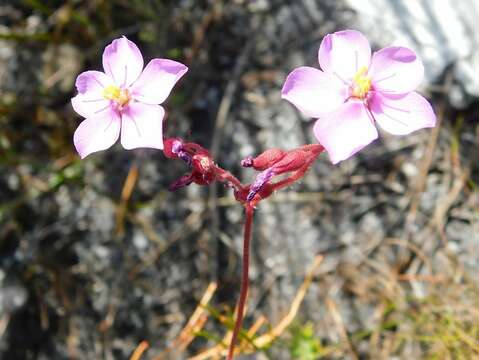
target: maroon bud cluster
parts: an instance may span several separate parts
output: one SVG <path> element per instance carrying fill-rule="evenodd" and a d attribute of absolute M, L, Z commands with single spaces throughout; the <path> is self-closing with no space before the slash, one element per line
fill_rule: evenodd
<path fill-rule="evenodd" d="M 286 151 L 275 148 L 267 150 L 255 158 L 247 157 L 240 163 L 244 167 L 250 167 L 259 172 L 253 184 L 244 185 L 229 172 L 223 169 L 216 164 L 207 150 L 195 143 L 185 142 L 180 138 L 166 138 L 164 142 L 164 153 L 166 157 L 173 159 L 181 159 L 190 169 L 190 174 L 183 176 L 169 186 L 171 192 L 194 183 L 200 185 L 207 185 L 217 181 L 233 189 L 236 200 L 243 204 L 248 204 L 255 206 L 262 200 L 268 197 L 275 191 L 291 184 L 300 179 L 306 172 L 317 157 L 324 149 L 321 145 L 313 144 Z M 276 182 L 272 182 L 273 178 L 285 174 L 290 175 Z"/>
<path fill-rule="evenodd" d="M 311 166 L 313 162 L 324 149 L 321 145 L 310 144 L 312 145 L 305 145 L 299 148 L 288 151 L 284 151 L 280 149 L 275 148 L 267 150 L 255 158 L 247 157 L 241 162 L 244 167 L 252 167 L 256 170 L 261 171 L 257 176 L 250 188 L 246 200 L 251 201 L 264 189 L 266 184 L 270 184 L 274 191 L 291 184 L 301 178 Z M 290 173 L 291 175 L 280 181 L 271 184 L 270 181 L 276 176 L 280 175 Z"/>
<path fill-rule="evenodd" d="M 238 311 L 228 352 L 227 360 L 233 359 L 235 343 L 241 328 L 248 289 L 249 250 L 254 209 L 260 201 L 270 196 L 273 192 L 289 185 L 302 178 L 314 161 L 324 149 L 321 145 L 315 144 L 303 146 L 293 150 L 285 151 L 275 148 L 267 150 L 255 158 L 249 156 L 241 161 L 242 167 L 250 167 L 259 172 L 252 184 L 244 185 L 233 175 L 216 164 L 207 150 L 195 143 L 184 142 L 181 138 L 169 138 L 164 140 L 164 153 L 166 157 L 173 159 L 181 159 L 190 169 L 190 173 L 181 177 L 169 186 L 169 190 L 174 191 L 194 183 L 201 185 L 207 185 L 217 181 L 232 189 L 236 200 L 244 206 L 246 215 L 243 251 L 243 265 L 240 297 L 238 301 Z M 274 183 L 273 179 L 278 176 L 283 177 Z"/>

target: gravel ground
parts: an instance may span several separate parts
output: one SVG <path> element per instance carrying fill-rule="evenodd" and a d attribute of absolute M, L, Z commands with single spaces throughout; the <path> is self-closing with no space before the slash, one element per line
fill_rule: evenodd
<path fill-rule="evenodd" d="M 76 75 L 84 69 L 99 69 L 102 48 L 121 33 L 138 42 L 146 58 L 173 57 L 189 64 L 189 73 L 176 87 L 166 106 L 168 113 L 167 134 L 181 136 L 213 150 L 219 163 L 249 183 L 255 173 L 239 166 L 241 159 L 272 147 L 290 148 L 313 142 L 312 123 L 279 96 L 286 74 L 299 65 L 317 66 L 317 49 L 324 34 L 355 25 L 358 16 L 341 1 L 237 1 L 227 2 L 166 2 L 144 1 L 87 2 L 0 4 L 0 358 L 8 359 L 128 359 L 142 339 L 151 345 L 143 359 L 153 359 L 175 340 L 211 281 L 219 283 L 211 304 L 216 309 L 232 308 L 238 296 L 242 239 L 243 211 L 227 188 L 191 186 L 171 194 L 166 186 L 186 171 L 182 164 L 170 162 L 157 150 L 124 151 L 119 145 L 79 161 L 70 139 L 79 120 L 69 104 Z M 251 325 L 261 313 L 274 325 L 286 313 L 316 255 L 325 257 L 305 298 L 296 323 L 313 322 L 316 335 L 326 344 L 343 343 L 326 358 L 384 358 L 384 344 L 373 347 L 370 339 L 351 341 L 350 334 L 376 329 L 380 305 L 399 296 L 423 299 L 438 289 L 428 282 L 410 281 L 399 284 L 397 276 L 409 277 L 445 275 L 451 288 L 479 268 L 477 104 L 458 112 L 447 103 L 448 79 L 446 72 L 430 95 L 441 123 L 436 129 L 420 131 L 409 137 L 383 136 L 355 157 L 334 167 L 323 154 L 302 182 L 277 194 L 260 205 L 256 213 L 253 234 L 250 303 L 246 325 Z M 250 358 L 290 359 L 287 332 L 277 345 Z M 138 182 L 127 204 L 121 203 L 121 191 L 130 169 L 138 167 Z M 170 352 L 171 359 L 181 359 L 214 345 L 214 339 L 196 339 L 185 352 Z M 411 341 L 395 352 L 397 358 L 420 358 L 424 350 Z M 226 327 L 210 320 L 205 329 L 221 338 Z"/>

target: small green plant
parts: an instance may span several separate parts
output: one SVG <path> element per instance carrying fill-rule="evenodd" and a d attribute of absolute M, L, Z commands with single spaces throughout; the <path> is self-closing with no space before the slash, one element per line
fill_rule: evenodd
<path fill-rule="evenodd" d="M 314 360 L 320 358 L 323 353 L 323 349 L 320 340 L 314 336 L 314 328 L 312 323 L 309 322 L 304 325 L 293 327 L 291 331 L 293 336 L 290 346 L 290 354 L 293 359 L 308 360 Z"/>

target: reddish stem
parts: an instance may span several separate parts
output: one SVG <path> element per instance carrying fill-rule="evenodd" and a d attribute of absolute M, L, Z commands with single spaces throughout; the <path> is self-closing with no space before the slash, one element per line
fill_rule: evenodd
<path fill-rule="evenodd" d="M 235 190 L 236 191 L 240 191 L 244 189 L 244 185 L 232 174 L 228 171 L 225 170 L 221 168 L 216 165 L 213 165 L 215 169 L 215 171 L 217 175 L 217 179 L 222 182 L 227 184 L 231 184 L 231 185 Z"/>
<path fill-rule="evenodd" d="M 293 173 L 292 175 L 280 181 L 278 181 L 274 183 L 273 184 L 275 191 L 277 191 L 294 183 L 298 180 L 302 178 L 308 170 L 310 166 L 310 164 L 307 165 L 309 166 L 306 166 Z"/>
<path fill-rule="evenodd" d="M 185 142 L 180 138 L 166 138 L 164 142 L 164 153 L 168 158 L 180 159 L 187 164 L 190 169 L 190 174 L 183 176 L 170 186 L 170 190 L 175 190 L 193 183 L 201 185 L 207 185 L 217 181 L 222 183 L 234 190 L 235 199 L 244 205 L 246 214 L 244 231 L 241 289 L 237 307 L 236 319 L 228 352 L 227 360 L 233 360 L 234 350 L 242 325 L 249 284 L 249 251 L 254 209 L 257 204 L 281 188 L 288 186 L 302 178 L 319 155 L 324 149 L 322 145 L 316 144 L 304 145 L 298 148 L 287 151 L 276 149 L 267 150 L 255 158 L 249 157 L 242 161 L 242 165 L 246 167 L 252 167 L 257 171 L 261 171 L 252 184 L 242 184 L 233 174 L 217 165 L 207 150 L 195 143 Z M 289 174 L 285 179 L 272 183 L 274 177 Z"/>
<path fill-rule="evenodd" d="M 232 360 L 234 355 L 234 349 L 242 324 L 247 296 L 249 283 L 249 255 L 251 235 L 251 231 L 253 219 L 254 207 L 249 203 L 245 203 L 246 217 L 244 231 L 243 252 L 242 271 L 241 288 L 237 308 L 237 315 L 231 340 L 229 347 L 227 360 Z"/>

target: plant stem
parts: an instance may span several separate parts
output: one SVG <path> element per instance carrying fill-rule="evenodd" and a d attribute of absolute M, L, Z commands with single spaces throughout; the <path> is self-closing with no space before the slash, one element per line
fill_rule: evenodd
<path fill-rule="evenodd" d="M 244 310 L 246 302 L 249 283 L 249 255 L 251 235 L 251 231 L 253 219 L 254 207 L 249 203 L 245 203 L 246 217 L 244 229 L 243 254 L 241 288 L 237 308 L 237 316 L 228 352 L 227 360 L 233 360 L 235 344 L 241 328 L 244 315 Z"/>

